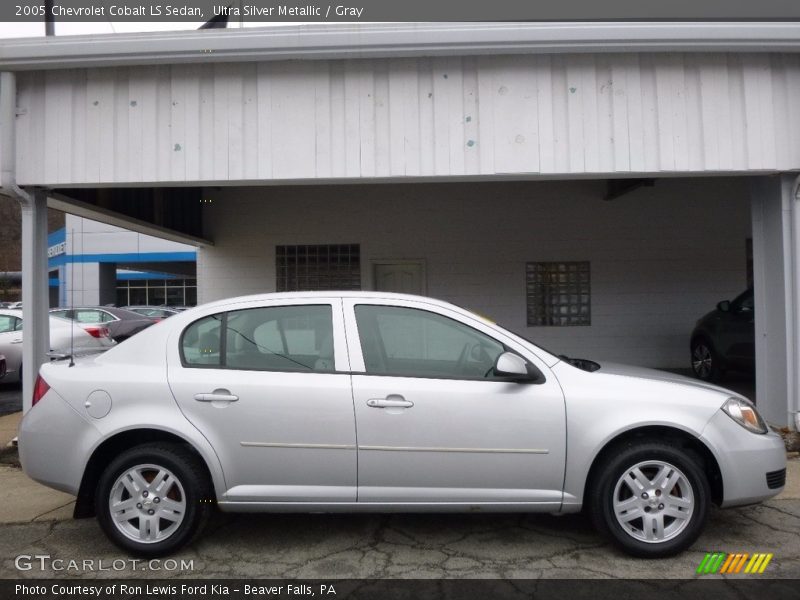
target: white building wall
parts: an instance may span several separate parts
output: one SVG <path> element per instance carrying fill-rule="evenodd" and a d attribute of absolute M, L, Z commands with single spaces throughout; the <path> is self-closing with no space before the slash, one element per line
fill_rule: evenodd
<path fill-rule="evenodd" d="M 123 254 L 143 254 L 161 252 L 194 252 L 196 247 L 134 232 L 118 227 L 68 214 L 65 220 L 67 256 Z M 67 262 L 63 271 L 63 290 L 58 301 L 63 305 L 94 305 L 115 302 L 117 296 L 109 297 L 109 287 L 108 275 L 104 286 L 99 262 Z M 142 256 L 142 262 L 147 262 L 148 256 Z"/>
<path fill-rule="evenodd" d="M 111 225 L 72 215 L 66 213 L 65 228 L 67 236 L 67 253 L 72 254 L 106 254 L 168 252 L 194 252 L 196 247 L 139 233 Z"/>
<path fill-rule="evenodd" d="M 722 299 L 734 297 L 746 287 L 746 239 L 751 236 L 748 180 L 740 178 L 660 179 L 653 188 L 642 188 L 613 201 L 604 201 L 605 183 L 600 181 L 382 185 L 300 186 L 207 190 L 213 202 L 205 206 L 204 223 L 216 246 L 201 249 L 198 255 L 198 302 L 245 294 L 275 291 L 275 245 L 357 243 L 361 244 L 363 290 L 372 288 L 371 259 L 425 259 L 428 294 L 471 308 L 557 352 L 656 367 L 688 367 L 688 338 L 696 320 Z M 570 261 L 591 260 L 592 296 L 592 326 L 527 328 L 525 305 L 525 261 Z"/>
<path fill-rule="evenodd" d="M 800 169 L 800 122 L 800 56 L 793 54 L 750 54 L 612 53 L 608 54 L 538 55 L 191 64 L 23 72 L 18 74 L 17 179 L 23 185 L 66 185 L 165 182 L 226 182 L 521 175 L 612 174 L 784 170 Z"/>

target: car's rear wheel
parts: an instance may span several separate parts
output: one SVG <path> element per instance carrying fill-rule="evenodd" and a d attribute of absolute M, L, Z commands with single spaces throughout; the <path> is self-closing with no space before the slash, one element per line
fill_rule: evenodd
<path fill-rule="evenodd" d="M 109 538 L 119 547 L 133 554 L 144 556 L 159 556 L 171 553 L 188 543 L 201 531 L 211 511 L 209 479 L 200 458 L 181 444 L 153 443 L 135 447 L 121 454 L 102 473 L 95 496 L 95 507 L 100 525 Z"/>
<path fill-rule="evenodd" d="M 629 445 L 608 458 L 601 466 L 591 485 L 592 502 L 590 506 L 595 526 L 626 552 L 639 557 L 654 558 L 674 555 L 690 547 L 701 533 L 707 519 L 710 506 L 710 486 L 700 464 L 700 459 L 688 451 L 660 442 L 637 442 Z"/>
<path fill-rule="evenodd" d="M 698 338 L 691 343 L 691 359 L 692 369 L 695 376 L 702 380 L 712 382 L 721 380 L 724 372 L 719 358 L 712 345 L 704 338 Z"/>

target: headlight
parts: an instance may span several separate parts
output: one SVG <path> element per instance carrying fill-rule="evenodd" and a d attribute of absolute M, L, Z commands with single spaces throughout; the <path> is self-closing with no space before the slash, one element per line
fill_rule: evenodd
<path fill-rule="evenodd" d="M 754 433 L 765 434 L 768 430 L 767 425 L 751 402 L 742 398 L 731 397 L 722 405 L 722 410 L 735 421 L 745 428 Z"/>

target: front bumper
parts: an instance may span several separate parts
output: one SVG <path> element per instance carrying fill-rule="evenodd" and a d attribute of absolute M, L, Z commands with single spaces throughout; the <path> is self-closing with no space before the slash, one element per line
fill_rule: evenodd
<path fill-rule="evenodd" d="M 713 452 L 720 468 L 723 482 L 723 507 L 737 506 L 755 503 L 773 497 L 782 491 L 783 485 L 775 487 L 774 473 L 786 469 L 786 452 L 782 438 L 777 433 L 755 434 L 742 427 L 720 409 L 706 426 L 701 437 Z M 773 474 L 769 480 L 767 474 Z"/>

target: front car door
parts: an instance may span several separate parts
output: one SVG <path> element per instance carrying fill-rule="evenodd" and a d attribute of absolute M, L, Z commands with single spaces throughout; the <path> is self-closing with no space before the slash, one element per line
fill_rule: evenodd
<path fill-rule="evenodd" d="M 755 356 L 754 307 L 754 297 L 752 289 L 748 289 L 730 302 L 729 311 L 721 313 L 721 321 L 718 328 L 721 351 L 727 363 L 734 367 L 749 369 L 754 368 Z"/>
<path fill-rule="evenodd" d="M 516 341 L 475 318 L 445 308 L 416 301 L 345 298 L 345 309 L 358 436 L 358 502 L 435 503 L 506 506 L 528 502 L 557 510 L 562 500 L 566 445 L 565 406 L 561 388 L 544 363 Z M 514 383 L 500 380 L 493 373 L 494 360 L 505 351 L 517 352 L 543 374 L 536 383 Z"/>
<path fill-rule="evenodd" d="M 14 315 L 0 314 L 0 354 L 5 355 L 8 380 L 15 379 L 20 375 L 18 373 L 22 358 L 22 343 L 23 339 L 22 324 L 22 319 Z"/>
<path fill-rule="evenodd" d="M 225 502 L 354 502 L 356 498 L 356 467 L 355 428 L 348 362 L 345 346 L 341 300 L 316 299 L 312 301 L 286 300 L 243 304 L 240 309 L 211 313 L 201 317 L 174 335 L 169 344 L 168 371 L 169 383 L 182 412 L 212 444 L 221 461 L 227 488 Z"/>

